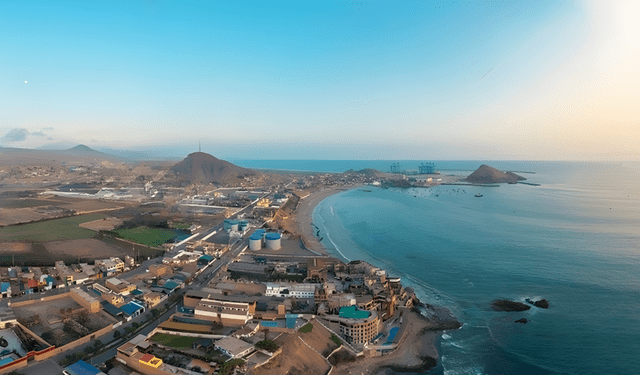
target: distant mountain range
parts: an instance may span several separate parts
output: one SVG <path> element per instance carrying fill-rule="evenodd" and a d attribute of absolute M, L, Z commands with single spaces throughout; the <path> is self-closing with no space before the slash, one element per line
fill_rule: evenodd
<path fill-rule="evenodd" d="M 209 154 L 201 152 L 190 153 L 185 159 L 170 168 L 175 174 L 177 179 L 192 183 L 200 183 L 231 184 L 238 183 L 244 180 L 244 177 L 259 174 L 256 171 L 240 167 L 226 161 L 218 159 Z"/>
<path fill-rule="evenodd" d="M 22 165 L 38 163 L 42 164 L 53 163 L 68 163 L 97 164 L 103 161 L 118 162 L 126 161 L 119 157 L 100 152 L 84 145 L 79 145 L 66 149 L 55 149 L 51 150 L 43 149 L 28 149 L 0 147 L 0 162 L 16 165 Z"/>

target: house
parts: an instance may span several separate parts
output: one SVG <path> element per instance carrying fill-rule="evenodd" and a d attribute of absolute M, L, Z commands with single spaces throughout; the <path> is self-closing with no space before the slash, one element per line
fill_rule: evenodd
<path fill-rule="evenodd" d="M 124 297 L 121 296 L 116 294 L 108 293 L 106 294 L 102 294 L 101 297 L 106 301 L 111 304 L 116 306 L 124 303 Z"/>
<path fill-rule="evenodd" d="M 228 337 L 217 340 L 215 343 L 215 347 L 220 350 L 227 355 L 234 359 L 243 357 L 249 353 L 254 350 L 254 345 L 248 343 L 242 340 L 238 339 L 234 337 Z"/>
<path fill-rule="evenodd" d="M 104 267 L 107 271 L 107 276 L 111 276 L 124 271 L 125 264 L 120 258 L 116 257 L 112 257 L 108 259 L 96 260 L 94 265 Z"/>
<path fill-rule="evenodd" d="M 0 283 L 0 297 L 3 298 L 11 297 L 12 296 L 11 285 L 9 282 L 4 282 Z"/>
<path fill-rule="evenodd" d="M 56 262 L 55 263 L 55 268 L 61 281 L 66 285 L 70 285 L 74 283 L 74 276 L 71 270 L 65 265 L 63 261 L 58 261 Z"/>
<path fill-rule="evenodd" d="M 121 280 L 114 278 L 106 279 L 105 286 L 110 289 L 115 293 L 124 295 L 128 295 L 132 291 L 136 289 L 136 286 L 126 281 Z"/>
<path fill-rule="evenodd" d="M 167 296 L 168 295 L 156 292 L 153 292 L 146 294 L 142 297 L 144 302 L 147 306 L 147 308 L 152 308 L 154 307 L 163 301 L 166 300 Z"/>
<path fill-rule="evenodd" d="M 141 303 L 134 301 L 132 301 L 120 307 L 120 309 L 124 314 L 124 318 L 128 321 L 140 315 L 145 312 L 145 308 Z"/>
<path fill-rule="evenodd" d="M 251 319 L 252 319 L 255 312 L 256 303 L 240 302 L 233 302 L 210 298 L 202 298 L 197 304 L 194 310 L 194 316 L 198 319 L 221 322 L 224 325 L 244 325 Z"/>
<path fill-rule="evenodd" d="M 68 375 L 104 375 L 104 373 L 98 369 L 91 365 L 81 360 L 63 369 L 63 374 Z"/>

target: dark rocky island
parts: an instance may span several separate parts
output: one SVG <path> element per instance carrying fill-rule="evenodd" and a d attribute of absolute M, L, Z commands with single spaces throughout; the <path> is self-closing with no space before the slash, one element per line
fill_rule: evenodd
<path fill-rule="evenodd" d="M 507 300 L 495 300 L 491 302 L 491 308 L 496 311 L 505 311 L 509 312 L 518 311 L 525 311 L 530 309 L 530 306 L 524 303 Z"/>
<path fill-rule="evenodd" d="M 522 319 L 519 319 L 513 322 L 518 323 L 526 324 L 528 321 L 528 319 L 524 318 L 520 318 Z"/>
<path fill-rule="evenodd" d="M 537 307 L 541 308 L 546 309 L 549 307 L 549 303 L 548 300 L 544 299 L 542 299 L 537 301 L 533 301 L 529 299 L 527 299 L 526 302 L 531 304 Z"/>
<path fill-rule="evenodd" d="M 483 164 L 475 171 L 465 179 L 463 181 L 475 184 L 509 183 L 515 183 L 519 181 L 526 180 L 526 178 L 520 176 L 512 172 L 504 172 L 489 166 Z"/>

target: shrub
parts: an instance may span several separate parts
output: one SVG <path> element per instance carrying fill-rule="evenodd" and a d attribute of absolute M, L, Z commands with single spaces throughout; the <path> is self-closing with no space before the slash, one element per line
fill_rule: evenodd
<path fill-rule="evenodd" d="M 312 331 L 313 327 L 314 326 L 310 323 L 305 324 L 307 325 L 302 326 L 299 330 L 299 332 L 304 333 L 308 333 Z"/>
<path fill-rule="evenodd" d="M 255 346 L 257 349 L 261 349 L 266 350 L 272 353 L 273 353 L 278 350 L 279 347 L 278 344 L 271 340 L 263 340 L 256 343 Z"/>
<path fill-rule="evenodd" d="M 330 338 L 330 340 L 334 342 L 335 344 L 339 346 L 342 345 L 341 341 L 338 337 L 333 334 L 332 334 Z"/>

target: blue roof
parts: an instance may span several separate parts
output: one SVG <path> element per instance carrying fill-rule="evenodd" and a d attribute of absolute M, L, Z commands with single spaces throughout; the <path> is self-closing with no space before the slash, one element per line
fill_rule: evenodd
<path fill-rule="evenodd" d="M 199 260 L 201 260 L 209 262 L 214 259 L 214 257 L 210 255 L 204 255 L 200 257 Z"/>
<path fill-rule="evenodd" d="M 8 358 L 1 359 L 0 362 L 0 366 L 3 366 L 9 363 L 14 361 L 14 359 L 10 357 L 6 357 Z"/>
<path fill-rule="evenodd" d="M 174 289 L 178 287 L 180 285 L 177 282 L 173 281 L 168 281 L 164 284 L 164 288 L 170 289 Z"/>
<path fill-rule="evenodd" d="M 7 292 L 10 287 L 10 283 L 8 282 L 2 282 L 0 285 L 0 291 L 3 292 Z"/>
<path fill-rule="evenodd" d="M 101 371 L 89 364 L 81 360 L 65 368 L 64 370 L 71 375 L 95 375 L 101 373 Z"/>
<path fill-rule="evenodd" d="M 132 301 L 123 306 L 119 309 L 121 310 L 125 313 L 129 315 L 132 315 L 137 311 L 143 308 L 144 307 L 140 305 Z"/>
<path fill-rule="evenodd" d="M 281 235 L 278 233 L 267 233 L 266 235 L 266 239 L 269 240 L 276 240 L 281 238 Z"/>
<path fill-rule="evenodd" d="M 110 314 L 114 316 L 118 316 L 118 315 L 122 314 L 123 311 L 112 304 L 105 301 L 104 301 L 103 305 L 102 303 L 104 309 Z"/>
<path fill-rule="evenodd" d="M 138 289 L 136 289 L 132 291 L 131 290 L 130 294 L 135 295 L 140 295 L 144 294 L 143 292 Z"/>

